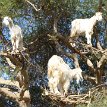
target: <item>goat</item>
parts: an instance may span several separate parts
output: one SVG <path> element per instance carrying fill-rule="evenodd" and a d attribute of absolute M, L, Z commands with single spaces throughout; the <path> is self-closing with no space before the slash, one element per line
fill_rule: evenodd
<path fill-rule="evenodd" d="M 97 22 L 97 21 L 101 21 L 102 19 L 102 13 L 100 12 L 96 12 L 96 14 L 90 18 L 82 19 L 76 19 L 71 22 L 71 24 L 72 26 L 70 35 L 71 39 L 76 37 L 82 34 L 86 34 L 85 35 L 87 39 L 87 44 L 90 44 L 92 47 L 91 41 L 91 37 L 93 33 L 93 28 Z"/>
<path fill-rule="evenodd" d="M 16 53 L 23 50 L 23 41 L 22 30 L 21 29 L 18 25 L 14 25 L 13 20 L 9 17 L 7 16 L 3 18 L 3 23 L 2 21 L 3 25 L 4 25 L 8 27 L 10 31 L 9 33 L 10 33 L 11 37 L 12 49 L 13 47 L 12 51 L 13 53 L 16 52 Z"/>
<path fill-rule="evenodd" d="M 49 79 L 48 83 L 49 89 L 50 87 L 50 92 L 57 94 L 64 95 L 65 95 L 69 92 L 68 91 L 70 85 L 70 81 L 74 79 L 76 79 L 77 84 L 79 84 L 80 81 L 83 80 L 82 74 L 82 70 L 79 68 L 74 69 L 70 69 L 70 68 L 64 61 L 60 56 L 54 55 L 49 59 L 48 64 L 48 81 Z"/>

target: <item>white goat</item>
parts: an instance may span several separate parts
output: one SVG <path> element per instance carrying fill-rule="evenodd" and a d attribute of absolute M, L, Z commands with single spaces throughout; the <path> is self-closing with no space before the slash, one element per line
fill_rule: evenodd
<path fill-rule="evenodd" d="M 21 28 L 17 25 L 14 25 L 13 21 L 10 17 L 6 16 L 5 18 L 4 16 L 3 23 L 3 24 L 9 28 L 10 32 L 9 32 L 11 36 L 11 41 L 13 50 L 12 51 L 12 52 L 16 52 L 16 53 L 23 50 L 23 39 L 22 32 Z"/>
<path fill-rule="evenodd" d="M 100 12 L 96 12 L 96 13 L 93 17 L 84 19 L 76 19 L 71 22 L 71 26 L 72 25 L 70 37 L 73 38 L 74 38 L 80 35 L 85 34 L 85 35 L 87 39 L 87 44 L 90 44 L 92 47 L 91 41 L 91 37 L 93 33 L 93 28 L 97 21 L 101 21 L 102 19 L 102 13 Z"/>
<path fill-rule="evenodd" d="M 64 61 L 60 56 L 54 55 L 49 59 L 48 64 L 48 78 L 49 82 L 48 83 L 50 90 L 52 93 L 64 95 L 67 94 L 70 84 L 70 81 L 74 79 L 76 79 L 78 85 L 79 83 L 79 81 L 83 80 L 82 74 L 82 70 L 79 68 L 74 69 L 70 69 L 70 68 Z"/>

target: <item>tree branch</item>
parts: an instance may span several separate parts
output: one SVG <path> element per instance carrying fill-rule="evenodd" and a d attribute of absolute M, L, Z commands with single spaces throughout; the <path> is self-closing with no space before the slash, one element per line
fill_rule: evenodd
<path fill-rule="evenodd" d="M 83 53 L 79 51 L 74 47 L 72 47 L 70 43 L 68 41 L 68 39 L 67 39 L 60 34 L 58 33 L 54 33 L 53 36 L 52 36 L 48 34 L 52 39 L 53 40 L 55 41 L 59 39 L 71 50 L 75 53 L 79 54 L 82 59 L 86 62 L 89 62 L 87 64 L 93 73 L 95 72 L 95 68 L 94 70 L 92 63 L 88 57 L 83 54 Z M 54 37 L 59 38 L 57 39 L 53 39 L 53 37 L 56 38 Z"/>
<path fill-rule="evenodd" d="M 0 52 L 0 55 L 6 57 L 10 59 L 10 60 L 13 64 L 14 65 L 19 66 L 17 67 L 22 67 L 23 66 L 21 62 L 19 60 L 17 55 L 11 55 L 11 53 L 9 52 Z"/>
<path fill-rule="evenodd" d="M 28 0 L 24 0 L 31 5 L 35 10 L 36 11 L 40 11 L 41 9 L 42 8 L 38 9 L 37 8 L 33 3 L 32 3 Z"/>
<path fill-rule="evenodd" d="M 19 85 L 19 83 L 17 81 L 5 80 L 1 78 L 0 79 L 0 84 L 10 85 L 15 87 L 20 88 Z"/>
<path fill-rule="evenodd" d="M 19 93 L 17 92 L 12 92 L 7 88 L 0 88 L 0 94 L 2 94 L 2 95 L 11 99 L 17 101 L 18 98 L 19 100 Z"/>

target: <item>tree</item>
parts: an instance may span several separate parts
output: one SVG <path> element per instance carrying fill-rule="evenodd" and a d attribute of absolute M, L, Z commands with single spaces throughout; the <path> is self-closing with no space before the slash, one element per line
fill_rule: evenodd
<path fill-rule="evenodd" d="M 0 87 L 0 94 L 6 98 L 7 96 L 11 101 L 16 101 L 20 107 L 29 107 L 30 103 L 37 106 L 43 106 L 45 101 L 45 106 L 53 105 L 54 106 L 56 102 L 50 102 L 47 104 L 48 97 L 52 100 L 52 98 L 62 105 L 67 103 L 65 102 L 72 104 L 79 103 L 74 101 L 72 101 L 67 98 L 59 98 L 62 99 L 58 102 L 58 96 L 52 97 L 53 96 L 48 96 L 42 97 L 42 92 L 46 86 L 47 63 L 50 57 L 54 54 L 58 54 L 64 57 L 66 56 L 67 60 L 70 60 L 74 65 L 70 64 L 71 66 L 75 65 L 75 67 L 81 67 L 85 65 L 87 67 L 83 67 L 87 72 L 84 73 L 84 79 L 90 81 L 92 85 L 99 86 L 103 82 L 101 77 L 105 76 L 104 72 L 106 65 L 106 39 L 106 28 L 107 24 L 106 17 L 107 16 L 105 10 L 103 10 L 105 21 L 104 20 L 105 25 L 100 23 L 95 26 L 93 38 L 93 47 L 88 47 L 84 42 L 86 42 L 84 38 L 80 38 L 79 41 L 83 41 L 81 42 L 76 41 L 76 48 L 72 47 L 68 41 L 68 38 L 71 20 L 79 17 L 83 18 L 92 16 L 97 10 L 100 11 L 102 10 L 102 0 L 96 1 L 98 0 L 81 0 L 83 1 L 75 0 L 38 0 L 2 0 L 0 2 L 1 6 L 0 13 L 0 23 L 2 20 L 2 16 L 9 15 L 14 18 L 15 23 L 19 23 L 23 29 L 24 39 L 24 45 L 27 50 L 22 53 L 11 55 L 11 48 L 9 52 L 5 47 L 11 47 L 11 44 L 9 40 L 9 35 L 7 38 L 7 33 L 0 34 L 2 39 L 1 43 L 4 50 L 0 51 L 2 65 L 10 67 L 9 68 L 10 75 L 13 69 L 14 70 L 13 77 L 16 76 L 16 80 L 10 81 L 12 80 L 5 80 L 1 79 L 0 84 L 5 84 L 6 87 Z M 90 103 L 86 100 L 80 100 L 82 104 L 83 102 Z M 39 93 L 38 98 L 35 94 L 38 89 Z M 3 31 L 2 26 L 1 22 L 0 26 L 1 31 Z M 98 39 L 102 37 L 102 40 Z M 92 88 L 93 91 L 96 88 Z M 106 7 L 104 5 L 103 9 Z M 6 59 L 4 63 L 4 58 Z M 105 86 L 104 84 L 100 86 Z M 15 91 L 13 94 L 13 89 Z M 104 4 L 106 1 L 104 0 Z M 83 97 L 85 96 L 80 95 Z M 91 97 L 88 98 L 91 99 Z"/>

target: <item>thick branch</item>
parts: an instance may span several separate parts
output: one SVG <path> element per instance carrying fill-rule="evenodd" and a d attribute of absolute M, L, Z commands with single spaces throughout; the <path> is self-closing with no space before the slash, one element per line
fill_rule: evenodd
<path fill-rule="evenodd" d="M 28 90 L 26 91 L 25 91 L 24 95 L 23 100 L 20 101 L 19 98 L 20 98 L 20 94 L 17 92 L 12 92 L 7 88 L 0 88 L 0 94 L 1 94 L 6 97 L 10 98 L 12 100 L 16 101 L 19 105 L 21 107 L 30 107 L 30 94 Z"/>
<path fill-rule="evenodd" d="M 15 69 L 16 67 L 11 61 L 9 58 L 6 58 L 7 63 L 8 63 L 11 68 Z"/>
<path fill-rule="evenodd" d="M 60 44 L 56 41 L 55 40 L 56 47 L 59 53 L 60 51 L 62 55 L 63 54 L 72 59 L 74 59 L 74 58 L 73 54 L 70 54 L 66 52 L 61 48 Z"/>
<path fill-rule="evenodd" d="M 12 92 L 7 88 L 0 88 L 0 94 L 2 94 L 2 95 L 11 99 L 17 101 L 18 98 L 19 100 L 19 93 L 17 92 Z"/>
<path fill-rule="evenodd" d="M 5 80 L 1 78 L 0 79 L 0 84 L 2 84 L 14 86 L 18 88 L 20 88 L 19 85 L 19 83 L 17 81 Z"/>
<path fill-rule="evenodd" d="M 55 37 L 62 41 L 67 47 L 75 53 L 79 54 L 84 61 L 88 63 L 87 64 L 93 73 L 94 71 L 95 73 L 95 69 L 93 68 L 93 64 L 92 63 L 89 59 L 88 57 L 87 57 L 75 48 L 71 46 L 69 42 L 68 43 L 68 39 L 67 39 L 58 33 L 53 34 L 56 36 L 53 36 L 52 36 L 48 34 L 48 36 L 52 38 L 52 40 L 56 41 L 57 39 L 53 39 L 53 37 L 56 38 Z"/>
<path fill-rule="evenodd" d="M 9 58 L 10 61 L 15 65 L 19 67 L 22 67 L 22 63 L 19 61 L 18 57 L 14 56 L 16 55 L 11 55 L 11 53 L 9 52 L 0 52 L 0 55 L 5 57 Z"/>
<path fill-rule="evenodd" d="M 75 66 L 75 68 L 79 68 L 80 67 L 79 64 L 77 56 L 77 54 L 71 54 L 66 52 L 61 48 L 60 44 L 56 41 L 55 40 L 56 48 L 57 48 L 60 53 L 61 51 L 61 54 L 63 54 L 70 58 L 74 60 Z"/>
<path fill-rule="evenodd" d="M 99 0 L 99 2 L 98 11 L 102 11 L 102 0 Z"/>
<path fill-rule="evenodd" d="M 77 54 L 74 54 L 74 60 L 75 68 L 80 68 L 77 56 Z"/>
<path fill-rule="evenodd" d="M 102 65 L 103 67 L 103 65 L 107 59 L 107 56 L 104 54 L 101 58 L 99 62 L 97 64 L 97 68 L 101 68 Z"/>
<path fill-rule="evenodd" d="M 57 15 L 59 16 L 55 16 L 54 20 L 53 29 L 56 34 L 58 32 L 57 25 L 59 19 L 62 14 Z"/>
<path fill-rule="evenodd" d="M 84 73 L 82 73 L 83 76 L 85 80 L 87 80 L 94 84 L 96 84 L 96 78 L 94 77 L 90 77 L 92 76 L 87 75 Z"/>

